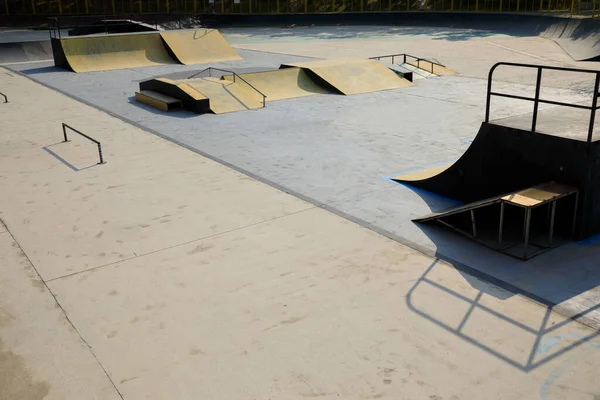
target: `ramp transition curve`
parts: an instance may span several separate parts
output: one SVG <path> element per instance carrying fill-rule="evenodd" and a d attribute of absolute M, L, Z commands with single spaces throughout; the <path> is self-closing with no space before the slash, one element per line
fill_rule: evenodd
<path fill-rule="evenodd" d="M 179 31 L 100 35 L 96 36 L 59 38 L 51 40 L 54 57 L 55 65 L 73 70 L 75 72 L 88 72 L 162 65 L 180 63 L 189 64 L 236 60 L 241 59 L 229 45 L 217 30 L 184 30 Z"/>
<path fill-rule="evenodd" d="M 586 237 L 600 231 L 600 212 L 595 204 L 600 204 L 600 168 L 593 168 L 590 172 L 590 165 L 598 165 L 600 160 L 600 142 L 587 142 L 512 128 L 484 122 L 471 146 L 456 162 L 405 174 L 392 178 L 395 181 L 463 202 L 475 202 L 512 192 L 544 183 L 553 181 L 579 188 L 582 195 L 577 221 L 581 221 L 577 236 Z"/>

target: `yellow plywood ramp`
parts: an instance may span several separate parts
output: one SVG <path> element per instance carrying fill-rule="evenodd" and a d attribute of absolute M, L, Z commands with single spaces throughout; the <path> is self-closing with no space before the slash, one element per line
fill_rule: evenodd
<path fill-rule="evenodd" d="M 277 70 L 253 73 L 239 74 L 244 80 L 267 96 L 266 100 L 269 101 L 302 97 L 318 94 L 332 93 L 332 91 L 321 86 L 312 79 L 305 71 L 300 68 L 292 68 L 294 67 Z M 233 75 L 223 76 L 223 80 L 233 80 Z M 245 85 L 243 81 L 237 79 L 236 82 L 241 85 Z"/>
<path fill-rule="evenodd" d="M 76 72 L 87 72 L 151 66 L 176 63 L 167 52 L 159 33 L 106 35 L 89 37 L 76 37 L 61 39 L 60 42 L 66 59 L 71 69 Z"/>
<path fill-rule="evenodd" d="M 241 60 L 241 58 L 218 31 L 213 29 L 204 29 L 200 30 L 191 30 L 171 31 L 161 32 L 160 35 L 180 63 L 187 65 L 236 60 Z"/>
<path fill-rule="evenodd" d="M 397 74 L 375 60 L 369 60 L 350 58 L 337 59 L 314 61 L 289 64 L 282 65 L 282 68 L 293 67 L 297 67 L 309 70 L 345 95 L 364 93 L 412 86 L 413 84 L 407 80 L 398 76 Z"/>
<path fill-rule="evenodd" d="M 216 114 L 261 108 L 263 107 L 262 96 L 254 90 L 245 85 L 240 85 L 236 82 L 214 78 L 202 78 L 198 79 L 190 79 L 186 81 L 187 85 L 208 98 L 210 103 L 210 110 Z"/>

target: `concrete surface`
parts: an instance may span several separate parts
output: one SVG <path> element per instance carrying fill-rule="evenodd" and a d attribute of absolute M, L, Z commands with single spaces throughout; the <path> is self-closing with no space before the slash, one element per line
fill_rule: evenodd
<path fill-rule="evenodd" d="M 35 303 L 7 301 L 7 290 L 0 291 L 0 310 L 17 318 L 1 327 L 3 337 L 17 337 L 18 342 L 4 345 L 0 368 L 14 367 L 11 354 L 29 354 L 8 378 L 12 393 L 0 388 L 3 399 L 82 398 L 112 398 L 106 382 L 91 386 L 89 379 L 72 380 L 52 373 L 67 369 L 65 359 L 55 360 L 51 371 L 42 371 L 42 360 L 60 349 L 73 369 L 87 357 L 67 352 L 55 342 L 39 343 L 40 335 L 18 335 L 27 315 L 41 314 L 52 321 L 34 326 L 48 333 L 68 317 L 124 399 L 270 398 L 402 398 L 455 399 L 479 397 L 483 392 L 490 399 L 547 399 L 584 398 L 600 393 L 595 371 L 600 365 L 598 333 L 535 303 L 476 278 L 332 214 L 18 76 L 0 74 L 0 85 L 19 92 L 9 107 L 8 134 L 2 137 L 0 208 L 8 229 L 0 237 L 14 236 L 27 256 L 37 254 L 33 267 L 42 273 L 45 282 L 29 283 L 35 277 L 16 251 L 9 252 L 1 265 L 13 265 L 2 277 L 15 286 L 16 276 L 25 275 L 23 292 L 51 298 L 39 288 L 46 283 L 59 304 L 54 316 Z M 88 124 L 87 131 L 105 144 L 107 164 L 94 165 L 94 149 L 77 140 L 56 146 L 56 126 L 61 120 Z M 82 255 L 79 248 L 98 242 L 98 250 L 121 252 L 123 246 L 147 245 L 145 252 L 114 262 L 102 254 Z M 88 394 L 60 392 L 61 385 L 85 382 Z M 171 225 L 178 216 L 196 233 L 186 237 L 183 224 Z M 86 267 L 70 271 L 61 268 L 55 260 Z M 167 216 L 176 209 L 195 208 L 192 214 Z M 64 164 L 66 160 L 83 166 L 75 170 Z M 29 379 L 34 383 L 25 387 L 13 386 Z M 47 152 L 49 145 L 64 161 Z"/>
<path fill-rule="evenodd" d="M 598 242 L 572 243 L 525 263 L 517 262 L 443 230 L 419 228 L 409 219 L 447 206 L 449 201 L 388 182 L 384 177 L 459 157 L 475 133 L 483 114 L 485 80 L 461 76 L 423 80 L 410 88 L 347 97 L 322 95 L 270 103 L 266 109 L 218 116 L 196 116 L 182 112 L 164 114 L 129 101 L 141 78 L 193 70 L 186 66 L 173 66 L 84 74 L 67 73 L 42 63 L 11 67 L 122 118 L 118 119 L 9 71 L 0 71 L 0 85 L 12 101 L 0 108 L 4 130 L 0 142 L 0 218 L 7 224 L 2 235 L 12 235 L 65 312 L 43 326 L 46 332 L 67 317 L 106 373 L 107 383 L 99 373 L 88 397 L 102 398 L 112 384 L 124 399 L 269 398 L 303 398 L 472 399 L 584 399 L 600 395 L 596 372 L 600 364 L 598 332 L 567 318 L 565 314 L 598 328 Z M 80 399 L 80 395 L 65 394 L 74 381 L 51 373 L 68 368 L 58 359 L 50 372 L 37 359 L 55 353 L 54 346 L 37 342 L 40 336 L 18 336 L 26 316 L 44 312 L 38 304 L 22 302 L 13 314 L 9 292 L 0 293 L 0 315 L 20 315 L 10 324 L 0 326 L 1 337 L 19 337 L 0 351 L 24 357 L 9 382 L 49 382 L 48 397 Z M 241 50 L 246 61 L 223 65 L 267 68 L 303 58 Z M 97 165 L 96 147 L 76 136 L 63 144 L 60 122 L 67 122 L 102 141 L 107 164 Z M 584 86 L 567 89 L 559 82 L 547 92 L 566 101 L 584 101 L 589 95 Z M 514 105 L 501 99 L 493 104 L 493 118 L 530 112 L 530 104 Z M 30 396 L 27 387 L 13 386 L 9 399 L 43 399 L 46 385 Z M 497 89 L 526 94 L 532 86 L 500 80 Z M 9 253 L 7 278 L 23 272 L 16 253 Z M 11 367 L 10 357 L 0 357 L 0 371 Z M 71 357 L 84 364 L 90 352 Z M 457 261 L 454 266 L 438 259 Z"/>
<path fill-rule="evenodd" d="M 212 115 L 196 116 L 186 112 L 163 113 L 129 100 L 139 81 L 149 75 L 168 75 L 187 71 L 182 66 L 158 67 L 77 75 L 40 63 L 40 67 L 28 65 L 12 66 L 35 79 L 103 109 L 164 137 L 240 170 L 274 186 L 321 206 L 432 256 L 444 257 L 449 261 L 463 265 L 512 290 L 517 291 L 546 304 L 557 304 L 561 312 L 578 318 L 593 327 L 600 327 L 600 313 L 596 307 L 600 300 L 600 272 L 593 257 L 597 244 L 569 246 L 541 256 L 524 264 L 452 235 L 416 225 L 410 219 L 449 207 L 449 201 L 390 182 L 385 178 L 408 171 L 455 160 L 465 151 L 483 119 L 486 80 L 461 75 L 422 80 L 410 88 L 351 96 L 322 95 L 272 102 L 264 109 L 218 116 Z M 567 75 L 573 88 L 567 90 L 557 74 L 544 74 L 543 98 L 568 102 L 590 102 L 590 76 Z M 535 77 L 528 70 L 499 67 L 493 87 L 495 91 L 533 97 L 533 85 L 508 82 L 503 78 L 531 83 Z M 245 60 L 213 65 L 223 68 L 257 67 L 272 68 L 298 57 L 240 50 Z M 532 109 L 532 103 L 494 97 L 491 109 L 491 119 L 528 114 Z M 579 268 L 573 270 L 569 263 L 576 260 Z M 551 110 L 552 106 L 542 106 L 541 111 Z M 295 44 L 290 42 L 287 49 L 294 49 Z M 321 41 L 311 45 L 319 49 Z"/>
<path fill-rule="evenodd" d="M 121 398 L 95 357 L 94 352 L 80 336 L 66 316 L 19 246 L 0 220 L 0 400 L 60 400 L 71 399 L 116 400 Z"/>

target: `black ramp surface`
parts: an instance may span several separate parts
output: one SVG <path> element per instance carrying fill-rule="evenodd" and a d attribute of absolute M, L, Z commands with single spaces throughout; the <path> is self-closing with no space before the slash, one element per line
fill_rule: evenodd
<path fill-rule="evenodd" d="M 584 195 L 581 200 L 586 219 L 582 224 L 579 232 L 581 236 L 588 236 L 600 230 L 600 197 L 598 191 L 599 163 L 593 162 L 594 168 L 591 170 L 587 151 L 594 161 L 598 161 L 598 142 L 593 142 L 588 146 L 586 142 L 511 128 L 483 122 L 478 135 L 462 157 L 441 173 L 422 180 L 406 180 L 401 176 L 393 179 L 399 182 L 464 202 L 474 202 L 536 185 L 541 183 L 554 181 L 578 187 Z"/>
<path fill-rule="evenodd" d="M 36 41 L 12 43 L 0 43 L 0 63 L 11 63 L 46 60 L 49 60 L 53 58 L 51 44 L 49 40 L 43 40 L 41 41 Z"/>

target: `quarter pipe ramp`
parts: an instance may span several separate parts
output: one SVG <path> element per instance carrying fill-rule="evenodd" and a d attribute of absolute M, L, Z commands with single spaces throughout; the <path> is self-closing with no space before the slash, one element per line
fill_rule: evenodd
<path fill-rule="evenodd" d="M 212 29 L 208 30 L 197 30 L 165 31 L 160 33 L 160 35 L 180 63 L 187 65 L 236 60 L 242 59 L 234 50 L 224 38 L 219 31 Z"/>
<path fill-rule="evenodd" d="M 87 72 L 151 66 L 177 63 L 170 56 L 164 45 L 159 33 L 104 35 L 99 36 L 66 38 L 53 40 L 54 45 L 60 45 L 69 67 L 76 72 Z"/>

